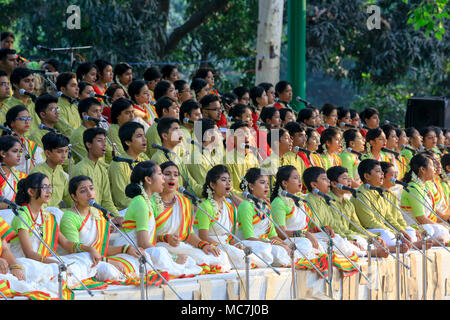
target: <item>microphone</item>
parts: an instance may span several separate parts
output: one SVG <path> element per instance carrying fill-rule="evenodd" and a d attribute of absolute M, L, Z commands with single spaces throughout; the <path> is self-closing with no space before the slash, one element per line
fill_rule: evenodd
<path fill-rule="evenodd" d="M 187 138 L 187 142 L 193 145 L 195 145 L 202 150 L 203 150 L 204 146 L 200 144 L 196 141 L 190 138 Z"/>
<path fill-rule="evenodd" d="M 95 118 L 85 115 L 84 117 L 83 115 L 83 120 L 90 121 L 92 121 L 96 123 L 97 124 L 103 120 Z"/>
<path fill-rule="evenodd" d="M 291 198 L 292 199 L 295 201 L 302 201 L 306 202 L 307 201 L 299 197 L 287 192 L 288 191 L 282 190 L 281 193 L 282 196 Z"/>
<path fill-rule="evenodd" d="M 323 197 L 328 204 L 329 201 L 333 201 L 335 200 L 331 198 L 331 197 L 320 191 L 316 188 L 315 187 L 312 191 L 313 194 L 318 195 Z"/>
<path fill-rule="evenodd" d="M 442 145 L 443 144 L 441 144 L 435 145 L 438 147 L 436 148 L 443 149 L 449 150 L 450 146 Z"/>
<path fill-rule="evenodd" d="M 162 151 L 165 153 L 173 153 L 175 152 L 171 151 L 168 149 L 155 143 L 152 143 L 151 147 L 157 149 L 161 150 Z"/>
<path fill-rule="evenodd" d="M 338 185 L 337 183 L 337 188 L 341 190 L 345 190 L 351 192 L 352 194 L 356 194 L 358 191 L 359 190 L 350 187 L 344 186 L 345 185 L 339 183 Z"/>
<path fill-rule="evenodd" d="M 243 143 L 242 142 L 241 147 L 246 149 L 250 149 L 255 152 L 259 152 L 260 150 L 260 148 L 256 147 Z"/>
<path fill-rule="evenodd" d="M 57 94 L 58 96 L 66 99 L 70 101 L 69 102 L 72 104 L 75 104 L 76 101 L 77 100 L 65 94 L 60 91 L 58 91 Z"/>
<path fill-rule="evenodd" d="M 24 90 L 25 89 L 20 89 L 19 92 L 20 94 L 30 96 L 33 101 L 33 103 L 36 99 L 36 95 L 33 94 L 29 92 Z"/>
<path fill-rule="evenodd" d="M 96 203 L 94 199 L 90 199 L 88 202 L 89 206 L 90 206 L 94 207 L 103 212 L 104 216 L 105 215 L 108 213 L 107 209 L 104 208 L 97 203 Z"/>
<path fill-rule="evenodd" d="M 252 200 L 255 202 L 259 202 L 263 203 L 263 200 L 260 199 L 254 196 L 248 192 L 246 191 L 245 190 L 242 194 L 243 197 L 247 199 Z"/>
<path fill-rule="evenodd" d="M 16 209 L 16 210 L 20 208 L 20 206 L 14 202 L 7 199 L 4 196 L 0 196 L 0 202 L 2 202 L 6 204 L 12 208 L 12 209 Z"/>
<path fill-rule="evenodd" d="M 357 128 L 353 125 L 351 125 L 344 122 L 341 122 L 340 125 L 341 126 L 352 128 Z"/>
<path fill-rule="evenodd" d="M 202 202 L 202 200 L 200 198 L 193 194 L 187 191 L 184 187 L 180 186 L 178 189 L 179 192 L 182 193 L 193 200 L 195 202 Z"/>
<path fill-rule="evenodd" d="M 127 163 L 131 165 L 134 163 L 140 162 L 137 160 L 124 158 L 122 157 L 115 156 L 111 159 L 114 161 L 119 162 L 123 162 Z"/>
<path fill-rule="evenodd" d="M 267 128 L 271 128 L 273 126 L 272 124 L 268 124 L 264 122 L 258 121 L 256 123 L 257 126 L 263 126 Z"/>
<path fill-rule="evenodd" d="M 368 130 L 369 130 L 371 129 L 364 124 L 362 123 L 358 126 L 361 128 Z"/>
<path fill-rule="evenodd" d="M 38 125 L 38 128 L 42 130 L 46 130 L 54 133 L 59 133 L 57 132 L 59 131 L 54 128 L 49 127 L 41 123 L 41 124 Z"/>
<path fill-rule="evenodd" d="M 335 126 L 332 126 L 328 124 L 325 124 L 323 125 L 325 129 L 332 128 L 338 129 L 341 130 L 343 130 Z"/>
<path fill-rule="evenodd" d="M 9 128 L 2 125 L 0 125 L 0 129 L 6 132 L 8 133 L 6 134 L 13 135 L 13 131 Z"/>
<path fill-rule="evenodd" d="M 390 180 L 392 183 L 401 185 L 405 188 L 407 188 L 410 186 L 406 183 L 396 179 L 393 177 L 391 177 Z"/>
<path fill-rule="evenodd" d="M 404 144 L 402 144 L 401 147 L 403 149 L 409 150 L 415 153 L 417 151 L 412 148 Z"/>
<path fill-rule="evenodd" d="M 293 149 L 293 151 L 298 152 L 304 152 L 305 154 L 316 153 L 313 151 L 309 151 L 311 150 L 306 149 L 296 146 L 294 146 Z"/>
<path fill-rule="evenodd" d="M 184 118 L 183 121 L 183 123 L 188 124 L 188 123 L 191 124 L 195 124 L 195 122 L 187 118 Z"/>
<path fill-rule="evenodd" d="M 303 103 L 307 106 L 312 106 L 312 104 L 298 96 L 297 95 L 296 100 Z"/>
<path fill-rule="evenodd" d="M 393 154 L 395 154 L 393 155 L 397 158 L 399 155 L 399 153 L 393 150 L 385 148 L 386 147 L 382 147 L 381 150 L 382 151 L 387 152 Z"/>
<path fill-rule="evenodd" d="M 384 192 L 385 190 L 381 188 L 373 186 L 369 184 L 364 184 L 364 186 L 366 189 L 378 191 L 380 193 Z"/>
<path fill-rule="evenodd" d="M 361 155 L 363 154 L 359 152 L 354 150 L 353 149 L 348 147 L 346 150 L 351 153 L 355 154 L 359 157 L 363 156 Z"/>
<path fill-rule="evenodd" d="M 37 45 L 37 47 L 36 45 L 37 49 L 49 51 L 54 51 L 52 49 L 41 45 Z"/>
<path fill-rule="evenodd" d="M 101 95 L 94 92 L 92 92 L 88 95 L 90 95 L 90 97 L 93 97 L 105 99 L 111 98 L 109 96 L 105 95 Z"/>

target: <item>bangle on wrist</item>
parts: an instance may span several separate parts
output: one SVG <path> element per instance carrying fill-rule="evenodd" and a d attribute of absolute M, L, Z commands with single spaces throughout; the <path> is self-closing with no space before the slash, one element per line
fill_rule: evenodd
<path fill-rule="evenodd" d="M 207 241 L 200 241 L 197 245 L 197 247 L 200 249 L 202 249 L 206 246 L 211 244 Z"/>
<path fill-rule="evenodd" d="M 9 269 L 12 270 L 16 269 L 23 270 L 23 267 L 19 264 L 15 263 L 17 264 L 13 264 L 9 266 Z"/>
<path fill-rule="evenodd" d="M 130 246 L 130 245 L 127 244 L 127 245 L 122 246 L 122 248 L 121 252 L 126 254 Z"/>

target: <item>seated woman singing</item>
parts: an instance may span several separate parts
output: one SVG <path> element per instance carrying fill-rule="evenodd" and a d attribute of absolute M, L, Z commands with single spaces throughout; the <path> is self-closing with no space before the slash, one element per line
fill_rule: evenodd
<path fill-rule="evenodd" d="M 123 224 L 124 231 L 138 247 L 143 248 L 147 257 L 155 268 L 169 273 L 173 275 L 194 274 L 199 274 L 202 270 L 193 260 L 185 257 L 183 253 L 177 254 L 172 254 L 164 247 L 160 246 L 156 246 L 157 242 L 156 231 L 157 224 L 155 219 L 158 213 L 154 200 L 151 200 L 153 194 L 163 192 L 164 178 L 160 166 L 154 161 L 147 160 L 139 163 L 134 167 L 130 177 L 131 183 L 127 186 L 125 191 L 126 195 L 132 199 L 125 214 L 125 220 Z M 119 237 L 114 240 L 113 245 L 120 246 L 130 244 L 125 237 Z M 135 270 L 138 270 L 139 261 L 131 259 L 130 260 Z"/>
<path fill-rule="evenodd" d="M 238 214 L 239 230 L 238 234 L 239 238 L 243 240 L 243 244 L 249 247 L 269 264 L 276 266 L 286 266 L 290 264 L 290 248 L 278 236 L 274 225 L 269 217 L 272 217 L 270 202 L 268 198 L 269 186 L 267 174 L 261 168 L 250 168 L 247 172 L 241 183 L 241 190 L 249 193 L 260 201 L 248 199 L 241 202 L 238 208 Z M 260 266 L 264 262 L 258 262 L 256 266 Z"/>
<path fill-rule="evenodd" d="M 238 241 L 230 233 L 236 236 L 237 228 L 237 209 L 230 197 L 231 186 L 232 186 L 230 174 L 226 166 L 222 165 L 217 165 L 210 169 L 207 173 L 202 195 L 205 200 L 200 205 L 197 211 L 195 225 L 200 239 L 220 247 L 221 251 L 225 251 L 234 269 L 245 269 L 244 252 L 244 246 Z M 258 259 L 255 255 L 251 254 L 249 258 L 252 263 L 256 264 Z"/>
<path fill-rule="evenodd" d="M 195 220 L 194 213 L 194 207 L 190 199 L 182 195 L 177 192 L 179 171 L 175 163 L 169 161 L 161 164 L 161 169 L 164 176 L 163 192 L 156 193 L 151 197 L 155 207 L 156 232 L 158 241 L 157 246 L 161 246 L 165 248 L 170 252 L 176 254 L 184 254 L 195 260 L 196 264 L 200 266 L 207 272 L 224 272 L 229 271 L 231 267 L 225 253 L 217 247 L 208 242 L 201 239 L 193 231 L 193 224 Z"/>
<path fill-rule="evenodd" d="M 75 203 L 70 209 L 66 210 L 61 219 L 60 225 L 62 234 L 70 241 L 77 244 L 83 244 L 95 248 L 102 258 L 103 263 L 96 276 L 96 280 L 100 281 L 111 280 L 124 280 L 124 277 L 115 270 L 119 270 L 122 274 L 128 274 L 125 266 L 117 260 L 106 258 L 113 256 L 118 256 L 122 259 L 127 260 L 128 254 L 139 259 L 139 255 L 133 247 L 129 245 L 119 246 L 109 246 L 110 232 L 110 223 L 103 215 L 101 211 L 89 205 L 89 200 L 95 199 L 95 190 L 91 178 L 81 175 L 72 178 L 69 182 L 69 193 Z"/>

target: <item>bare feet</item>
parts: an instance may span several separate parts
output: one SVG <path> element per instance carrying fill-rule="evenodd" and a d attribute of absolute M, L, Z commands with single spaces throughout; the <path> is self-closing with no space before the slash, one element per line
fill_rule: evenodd
<path fill-rule="evenodd" d="M 389 255 L 389 253 L 385 250 L 380 247 L 376 247 L 378 248 L 374 251 L 374 256 L 377 257 L 387 258 Z"/>
<path fill-rule="evenodd" d="M 178 254 L 178 256 L 176 260 L 176 263 L 179 264 L 184 264 L 187 260 L 187 255 L 185 254 Z"/>

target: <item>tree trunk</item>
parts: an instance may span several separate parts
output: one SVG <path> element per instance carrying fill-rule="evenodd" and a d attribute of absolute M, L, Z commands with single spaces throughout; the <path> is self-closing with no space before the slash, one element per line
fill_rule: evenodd
<path fill-rule="evenodd" d="M 256 60 L 256 84 L 263 82 L 268 82 L 274 85 L 279 81 L 280 56 L 283 16 L 283 12 L 284 0 L 259 0 L 259 12 L 257 36 L 257 54 L 258 58 Z"/>

